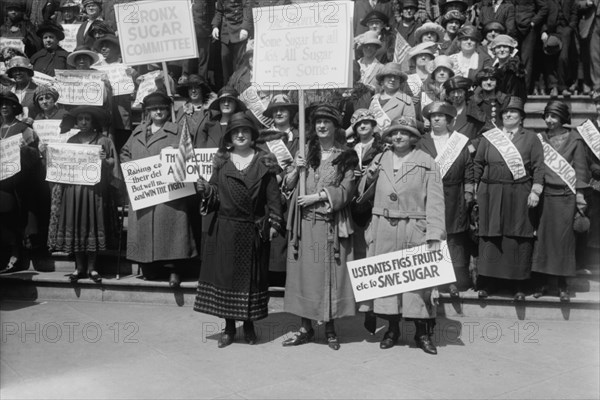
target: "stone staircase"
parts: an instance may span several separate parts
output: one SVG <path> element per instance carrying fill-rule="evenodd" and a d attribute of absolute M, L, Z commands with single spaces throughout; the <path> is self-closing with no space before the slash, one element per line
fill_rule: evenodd
<path fill-rule="evenodd" d="M 547 103 L 551 100 L 549 96 L 529 96 L 525 108 L 527 116 L 524 122 L 524 127 L 536 131 L 540 131 L 546 129 L 546 125 L 543 118 L 543 111 Z M 572 120 L 570 125 L 578 126 L 587 119 L 595 118 L 596 114 L 596 108 L 591 96 L 573 96 L 567 99 L 561 96 L 557 99 L 566 102 L 571 105 Z"/>

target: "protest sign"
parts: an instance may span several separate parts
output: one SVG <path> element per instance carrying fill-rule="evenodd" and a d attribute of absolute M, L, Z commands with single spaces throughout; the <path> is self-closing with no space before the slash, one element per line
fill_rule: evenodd
<path fill-rule="evenodd" d="M 349 261 L 347 265 L 356 301 L 363 301 L 440 285 L 456 281 L 446 240 L 442 241 L 440 250 L 429 250 L 427 244 L 407 249 L 354 261 Z"/>
<path fill-rule="evenodd" d="M 115 4 L 115 13 L 123 62 L 128 65 L 137 65 L 149 63 L 197 58 L 198 53 L 190 0 L 180 0 L 158 1 L 154 0 L 129 3 Z"/>
<path fill-rule="evenodd" d="M 102 146 L 98 145 L 67 143 L 49 143 L 46 152 L 47 165 L 46 180 L 50 182 L 78 185 L 94 185 L 100 182 L 101 176 L 101 164 L 100 153 Z"/>
<path fill-rule="evenodd" d="M 73 52 L 76 47 L 76 38 L 77 32 L 81 24 L 61 24 L 64 29 L 65 38 L 60 42 L 60 46 L 68 52 Z"/>
<path fill-rule="evenodd" d="M 174 182 L 167 182 L 164 178 L 160 156 L 153 156 L 133 161 L 120 163 L 124 176 L 128 194 L 133 210 L 138 210 L 177 199 L 193 195 L 196 193 L 195 188 L 193 183 Z"/>
<path fill-rule="evenodd" d="M 104 97 L 105 89 L 104 83 L 102 79 L 105 74 L 99 71 L 83 70 L 55 70 L 56 87 L 60 95 L 57 102 L 62 104 L 71 105 L 85 105 L 102 106 Z"/>
<path fill-rule="evenodd" d="M 48 119 L 46 120 L 35 120 L 33 123 L 33 129 L 36 133 L 42 143 L 47 143 L 54 140 L 54 138 L 60 136 L 60 128 L 61 120 L 56 120 Z"/>
<path fill-rule="evenodd" d="M 0 181 L 11 177 L 20 172 L 21 168 L 20 147 L 20 143 L 22 139 L 22 133 L 8 138 L 0 140 Z"/>
<path fill-rule="evenodd" d="M 255 43 L 253 63 L 253 80 L 262 90 L 285 90 L 331 88 L 352 88 L 352 71 L 353 15 L 354 9 L 351 2 L 335 1 L 328 2 L 297 4 L 253 9 L 255 25 Z"/>
<path fill-rule="evenodd" d="M 0 37 L 0 49 L 11 48 L 17 49 L 18 50 L 22 53 L 24 53 L 25 46 L 23 42 L 23 38 L 21 37 Z"/>
<path fill-rule="evenodd" d="M 112 95 L 115 96 L 130 94 L 134 92 L 135 88 L 132 77 L 127 74 L 127 65 L 120 63 L 92 66 L 93 69 L 103 72 L 107 75 L 112 88 Z"/>
<path fill-rule="evenodd" d="M 53 77 L 35 70 L 33 75 L 32 80 L 36 85 L 40 86 L 44 85 L 48 85 L 56 87 L 55 85 L 56 79 Z"/>
<path fill-rule="evenodd" d="M 157 90 L 156 79 L 161 73 L 161 70 L 157 70 L 146 73 L 139 78 L 140 82 L 133 105 L 133 107 L 137 107 L 141 105 L 144 97 L 153 92 Z"/>
<path fill-rule="evenodd" d="M 218 149 L 216 148 L 209 148 L 205 149 L 194 149 L 194 157 L 186 161 L 186 173 L 185 182 L 196 182 L 201 175 L 205 180 L 209 180 L 212 174 L 212 164 L 213 158 Z M 166 182 L 175 182 L 174 174 L 175 164 L 175 154 L 180 150 L 171 148 L 161 150 L 161 156 L 163 161 L 162 170 L 162 175 Z"/>

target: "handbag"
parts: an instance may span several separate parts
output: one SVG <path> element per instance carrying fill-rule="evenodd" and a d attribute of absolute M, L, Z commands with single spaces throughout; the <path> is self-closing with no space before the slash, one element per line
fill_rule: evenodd
<path fill-rule="evenodd" d="M 576 208 L 576 211 L 573 224 L 573 228 L 575 232 L 580 233 L 584 233 L 588 231 L 590 227 L 590 221 L 588 217 L 580 210 Z"/>

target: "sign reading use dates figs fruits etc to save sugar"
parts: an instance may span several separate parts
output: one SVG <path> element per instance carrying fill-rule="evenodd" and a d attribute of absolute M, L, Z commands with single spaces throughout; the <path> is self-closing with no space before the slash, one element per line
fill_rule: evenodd
<path fill-rule="evenodd" d="M 189 0 L 179 0 L 143 1 L 129 3 L 115 4 L 115 13 L 123 63 L 129 65 L 136 65 L 154 63 L 166 61 L 190 59 L 198 57 L 196 38 L 192 15 L 191 4 Z"/>
<path fill-rule="evenodd" d="M 302 89 L 345 88 L 352 87 L 353 16 L 353 2 L 329 1 L 317 3 L 291 4 L 284 6 L 253 8 L 255 35 L 255 42 L 253 64 L 253 83 L 266 90 L 272 89 L 291 90 Z"/>
<path fill-rule="evenodd" d="M 429 249 L 427 244 L 354 261 L 349 261 L 347 265 L 356 301 L 363 301 L 440 285 L 456 281 L 446 240 L 441 242 L 440 250 Z"/>

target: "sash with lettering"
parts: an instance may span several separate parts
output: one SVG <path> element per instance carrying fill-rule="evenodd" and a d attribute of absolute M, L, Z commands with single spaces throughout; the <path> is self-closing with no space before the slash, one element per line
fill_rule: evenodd
<path fill-rule="evenodd" d="M 251 111 L 258 121 L 266 127 L 271 127 L 273 124 L 273 119 L 265 116 L 262 113 L 266 110 L 267 106 L 270 101 L 270 97 L 262 99 L 257 90 L 256 87 L 251 85 L 240 95 L 240 99 L 247 107 Z"/>
<path fill-rule="evenodd" d="M 544 157 L 545 165 L 547 166 L 562 179 L 569 188 L 575 195 L 576 192 L 575 186 L 576 182 L 576 173 L 573 167 L 548 143 L 544 139 L 542 135 L 539 132 L 537 135 L 542 144 L 544 152 Z"/>
<path fill-rule="evenodd" d="M 498 128 L 494 128 L 483 133 L 483 135 L 499 152 L 513 176 L 513 179 L 517 180 L 526 176 L 524 164 L 521 155 L 510 139 Z"/>
<path fill-rule="evenodd" d="M 581 136 L 597 158 L 600 159 L 600 132 L 596 128 L 592 122 L 589 119 L 581 125 L 577 127 L 577 129 Z"/>
<path fill-rule="evenodd" d="M 439 167 L 442 178 L 443 178 L 458 157 L 462 150 L 469 140 L 466 136 L 462 134 L 455 130 L 449 137 L 445 147 L 437 156 L 435 160 Z"/>
<path fill-rule="evenodd" d="M 386 128 L 391 125 L 391 120 L 380 105 L 379 100 L 380 95 L 378 94 L 373 97 L 369 107 L 369 110 L 372 114 L 377 122 L 378 127 L 382 130 Z"/>

